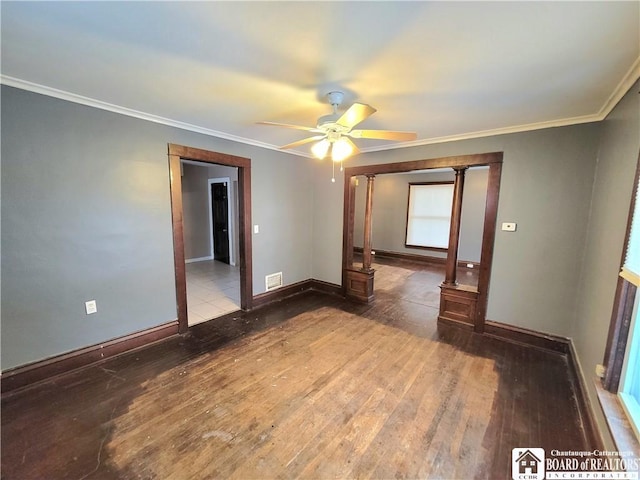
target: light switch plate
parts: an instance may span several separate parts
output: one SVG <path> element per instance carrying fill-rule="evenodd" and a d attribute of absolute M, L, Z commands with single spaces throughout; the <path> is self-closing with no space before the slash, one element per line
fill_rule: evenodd
<path fill-rule="evenodd" d="M 509 222 L 505 222 L 503 223 L 502 224 L 502 231 L 515 232 L 518 224 Z"/>
<path fill-rule="evenodd" d="M 259 234 L 259 225 L 255 224 L 253 230 L 254 228 L 254 234 Z"/>
<path fill-rule="evenodd" d="M 87 315 L 92 314 L 97 312 L 97 305 L 95 300 L 93 300 L 85 302 L 85 307 L 86 313 Z"/>

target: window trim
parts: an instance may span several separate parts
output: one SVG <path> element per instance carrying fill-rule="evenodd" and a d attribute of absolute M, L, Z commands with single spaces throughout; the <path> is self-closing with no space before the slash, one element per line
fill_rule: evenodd
<path fill-rule="evenodd" d="M 622 277 L 618 277 L 618 281 L 614 301 L 614 306 L 607 344 L 604 357 L 605 375 L 602 382 L 603 387 L 608 391 L 612 393 L 617 393 L 619 389 L 627 344 L 628 343 L 633 310 L 637 288 L 632 284 Z"/>
<path fill-rule="evenodd" d="M 453 180 L 450 181 L 417 182 L 408 182 L 407 206 L 406 213 L 404 244 L 405 248 L 419 249 L 444 252 L 448 252 L 448 247 L 427 246 L 411 244 L 407 243 L 407 238 L 408 234 L 410 213 L 411 187 L 414 186 L 426 186 L 447 185 L 451 185 L 453 188 L 454 182 Z M 451 222 L 451 213 L 449 216 L 449 226 Z"/>
<path fill-rule="evenodd" d="M 609 430 L 618 449 L 640 451 L 640 445 L 631 421 L 619 396 L 619 392 L 625 358 L 633 316 L 636 297 L 638 288 L 626 279 L 618 275 L 615 295 L 603 363 L 605 369 L 605 373 L 602 379 L 596 382 L 596 390 Z M 631 229 L 635 208 L 640 208 L 636 203 L 640 177 L 640 152 L 639 154 L 636 169 L 623 246 L 620 263 L 620 272 L 624 266 L 629 246 Z"/>
<path fill-rule="evenodd" d="M 608 391 L 617 394 L 620 384 L 623 364 L 628 341 L 630 326 L 637 287 L 618 274 L 613 309 L 609 329 L 603 363 L 605 367 L 605 375 L 602 382 L 603 387 Z M 636 206 L 636 193 L 639 187 L 640 167 L 640 155 L 639 153 L 636 169 L 627 221 L 623 250 L 621 256 L 619 272 L 625 263 L 630 237 L 632 220 Z"/>

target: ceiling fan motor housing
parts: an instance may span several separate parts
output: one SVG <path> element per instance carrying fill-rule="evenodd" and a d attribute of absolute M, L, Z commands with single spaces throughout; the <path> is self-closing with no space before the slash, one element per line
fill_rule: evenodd
<path fill-rule="evenodd" d="M 342 102 L 344 98 L 344 93 L 339 91 L 328 92 L 327 97 L 328 101 L 334 108 L 340 105 Z"/>
<path fill-rule="evenodd" d="M 350 130 L 336 123 L 341 116 L 338 112 L 337 109 L 344 99 L 344 93 L 339 91 L 333 91 L 326 95 L 329 103 L 333 106 L 333 113 L 326 115 L 320 117 L 317 122 L 317 128 L 327 133 L 333 133 L 335 138 L 339 137 L 339 134 Z"/>
<path fill-rule="evenodd" d="M 340 118 L 341 114 L 330 114 L 319 117 L 317 123 L 317 127 L 323 130 L 331 129 L 334 127 L 341 127 L 335 122 Z"/>

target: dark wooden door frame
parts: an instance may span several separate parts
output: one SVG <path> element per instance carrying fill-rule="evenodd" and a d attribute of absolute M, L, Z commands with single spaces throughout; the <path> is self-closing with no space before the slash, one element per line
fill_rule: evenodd
<path fill-rule="evenodd" d="M 240 301 L 242 310 L 250 310 L 252 306 L 253 295 L 252 290 L 252 248 L 251 225 L 251 160 L 247 158 L 173 144 L 169 144 L 168 149 L 170 176 L 171 204 L 174 250 L 174 260 L 176 280 L 176 293 L 179 329 L 180 334 L 186 332 L 188 328 L 186 286 L 185 260 L 183 230 L 183 211 L 180 160 L 188 160 L 234 167 L 238 167 L 239 253 L 240 285 Z"/>
<path fill-rule="evenodd" d="M 503 151 L 490 153 L 456 156 L 383 164 L 365 165 L 345 168 L 344 173 L 343 249 L 342 256 L 342 290 L 346 294 L 347 273 L 353 264 L 353 240 L 355 209 L 355 177 L 360 176 L 399 173 L 440 168 L 469 167 L 488 166 L 489 170 L 479 275 L 478 282 L 478 301 L 475 326 L 475 332 L 483 333 L 485 324 L 496 228 L 498 202 L 503 158 Z"/>

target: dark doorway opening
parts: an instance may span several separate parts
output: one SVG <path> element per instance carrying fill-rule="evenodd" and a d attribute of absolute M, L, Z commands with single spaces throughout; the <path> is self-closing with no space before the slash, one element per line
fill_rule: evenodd
<path fill-rule="evenodd" d="M 221 182 L 211 184 L 212 212 L 213 244 L 214 259 L 226 264 L 230 264 L 229 235 L 229 220 L 228 213 L 229 209 L 228 188 L 227 183 Z"/>

